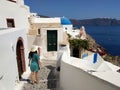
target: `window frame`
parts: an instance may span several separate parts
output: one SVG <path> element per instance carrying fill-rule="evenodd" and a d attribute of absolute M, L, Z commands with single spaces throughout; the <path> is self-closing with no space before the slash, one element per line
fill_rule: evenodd
<path fill-rule="evenodd" d="M 16 3 L 18 1 L 10 0 L 6 0 L 8 1 Z"/>
<path fill-rule="evenodd" d="M 7 25 L 7 27 L 10 28 L 10 27 L 15 28 L 15 23 L 13 18 L 8 18 L 6 19 Z M 12 26 L 9 26 L 9 24 L 10 22 Z"/>
<path fill-rule="evenodd" d="M 57 32 L 59 31 L 55 30 L 47 30 L 47 51 L 57 51 L 57 39 L 58 37 Z"/>

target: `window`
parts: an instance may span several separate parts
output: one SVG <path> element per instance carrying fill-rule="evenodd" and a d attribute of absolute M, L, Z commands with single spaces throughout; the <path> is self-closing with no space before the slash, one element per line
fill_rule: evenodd
<path fill-rule="evenodd" d="M 15 19 L 7 19 L 7 27 L 15 27 L 14 20 Z"/>
<path fill-rule="evenodd" d="M 65 27 L 65 30 L 67 30 L 67 27 Z"/>
<path fill-rule="evenodd" d="M 8 0 L 8 1 L 16 3 L 16 0 Z"/>
<path fill-rule="evenodd" d="M 38 34 L 40 34 L 40 29 L 38 29 Z"/>

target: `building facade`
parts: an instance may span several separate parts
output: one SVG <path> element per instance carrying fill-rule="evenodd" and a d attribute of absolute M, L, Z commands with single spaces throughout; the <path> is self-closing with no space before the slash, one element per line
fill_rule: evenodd
<path fill-rule="evenodd" d="M 28 32 L 29 25 L 28 18 L 30 14 L 29 9 L 29 7 L 25 5 L 24 4 L 24 0 L 0 0 L 0 19 L 1 23 L 0 24 L 0 28 L 12 28 L 10 27 L 15 28 L 24 28 L 28 31 L 25 32 Z"/>
<path fill-rule="evenodd" d="M 24 0 L 0 0 L 0 35 L 0 43 L 1 41 L 0 48 L 0 58 L 1 56 L 0 63 L 0 90 L 14 90 L 15 85 L 18 80 L 19 83 L 19 81 L 22 77 L 22 76 L 26 71 L 28 67 L 28 62 L 27 58 L 28 52 L 27 37 L 26 33 L 27 34 L 29 26 L 28 18 L 29 16 L 29 7 L 25 5 L 24 4 Z"/>
<path fill-rule="evenodd" d="M 61 18 L 57 17 L 53 18 L 42 18 L 38 16 L 36 16 L 35 14 L 33 15 L 29 18 L 30 24 L 29 38 L 28 42 L 29 40 L 29 44 L 30 46 L 34 44 L 35 45 L 37 45 L 41 47 L 41 57 L 47 59 L 56 60 L 57 58 L 57 53 L 59 49 L 60 48 L 62 43 L 66 40 L 65 34 L 63 33 L 65 33 L 63 27 L 61 23 Z"/>

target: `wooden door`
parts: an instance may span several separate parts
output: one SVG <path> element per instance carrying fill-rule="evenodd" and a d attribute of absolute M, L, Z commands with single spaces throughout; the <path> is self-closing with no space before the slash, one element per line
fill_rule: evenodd
<path fill-rule="evenodd" d="M 47 51 L 57 51 L 57 30 L 48 30 L 47 33 Z"/>

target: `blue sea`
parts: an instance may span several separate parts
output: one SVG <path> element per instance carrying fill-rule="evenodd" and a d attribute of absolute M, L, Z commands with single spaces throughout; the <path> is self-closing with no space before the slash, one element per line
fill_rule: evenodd
<path fill-rule="evenodd" d="M 96 41 L 97 43 L 103 47 L 112 55 L 116 56 L 120 56 L 120 26 L 85 26 L 86 33 L 93 37 Z"/>

